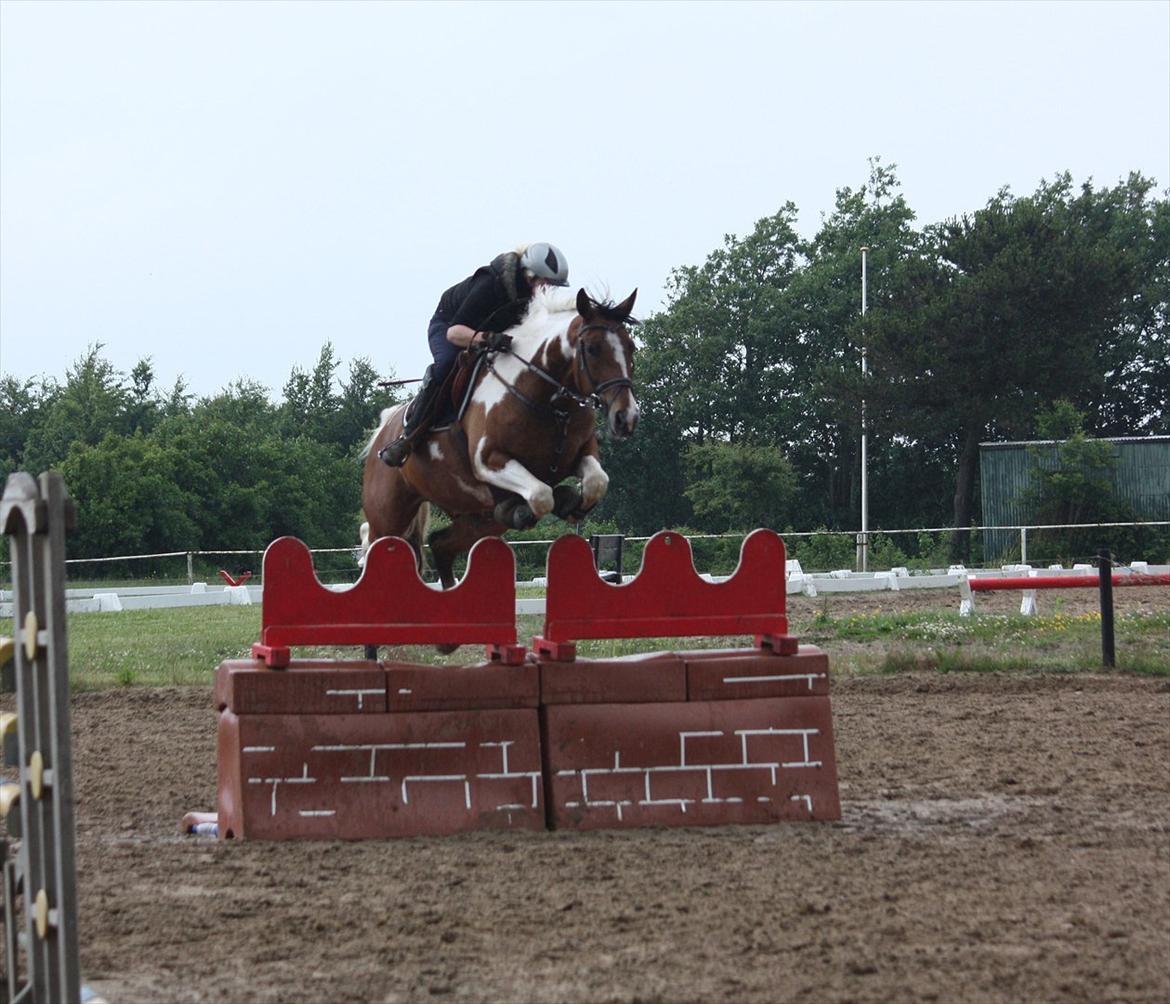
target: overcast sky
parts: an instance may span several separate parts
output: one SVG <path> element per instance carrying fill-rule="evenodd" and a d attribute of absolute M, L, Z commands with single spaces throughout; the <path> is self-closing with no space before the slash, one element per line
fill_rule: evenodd
<path fill-rule="evenodd" d="M 418 377 L 428 360 L 424 330 L 441 292 L 504 249 L 535 239 L 557 243 L 569 259 L 573 282 L 623 296 L 638 286 L 640 313 L 659 310 L 670 269 L 700 262 L 723 241 L 792 199 L 808 236 L 832 207 L 836 188 L 864 184 L 871 155 L 896 164 L 907 199 L 923 225 L 978 208 L 1003 185 L 1022 195 L 1060 171 L 1110 186 L 1134 169 L 1170 186 L 1170 3 L 1141 3 L 481 3 L 31 3 L 2 0 L 0 4 L 0 374 L 61 377 L 92 342 L 123 372 L 149 355 L 165 388 L 181 375 L 198 394 L 212 394 L 242 376 L 280 391 L 293 365 L 310 368 L 327 339 L 344 362 L 365 355 L 381 372 Z"/>

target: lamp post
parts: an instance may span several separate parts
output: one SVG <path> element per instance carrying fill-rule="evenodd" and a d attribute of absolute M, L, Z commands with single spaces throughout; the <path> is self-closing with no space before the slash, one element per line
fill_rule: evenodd
<path fill-rule="evenodd" d="M 865 382 L 867 370 L 866 341 L 864 323 L 867 304 L 867 246 L 861 246 L 861 275 L 862 280 L 861 309 L 862 322 L 861 341 L 861 368 L 862 380 L 860 456 L 861 464 L 861 513 L 860 530 L 857 543 L 857 565 L 859 571 L 866 571 L 868 562 L 868 505 Z"/>

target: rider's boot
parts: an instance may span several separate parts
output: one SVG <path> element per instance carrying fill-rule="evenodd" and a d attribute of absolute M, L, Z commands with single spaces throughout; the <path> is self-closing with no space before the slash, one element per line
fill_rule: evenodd
<path fill-rule="evenodd" d="M 414 441 L 420 437 L 429 427 L 434 413 L 437 396 L 444 382 L 435 379 L 433 365 L 427 368 L 420 389 L 413 402 L 408 406 L 404 422 L 403 432 L 398 438 L 380 450 L 378 456 L 387 465 L 393 467 L 401 467 L 411 454 Z"/>

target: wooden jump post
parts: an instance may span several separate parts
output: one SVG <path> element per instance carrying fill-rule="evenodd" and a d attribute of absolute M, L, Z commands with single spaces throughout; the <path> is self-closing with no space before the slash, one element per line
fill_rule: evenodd
<path fill-rule="evenodd" d="M 10 474 L 0 504 L 0 525 L 10 544 L 14 598 L 14 637 L 0 640 L 0 660 L 5 690 L 15 690 L 17 714 L 2 716 L 4 762 L 20 769 L 19 784 L 4 784 L 0 797 L 7 835 L 0 841 L 0 860 L 3 866 L 6 977 L 0 996 L 10 1004 L 73 1004 L 81 1000 L 79 961 L 65 596 L 64 536 L 74 523 L 74 510 L 60 475 L 48 472 L 36 480 L 26 473 Z"/>

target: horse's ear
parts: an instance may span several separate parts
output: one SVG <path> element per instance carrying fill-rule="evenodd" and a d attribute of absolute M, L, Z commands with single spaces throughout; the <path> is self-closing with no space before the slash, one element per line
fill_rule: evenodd
<path fill-rule="evenodd" d="M 623 301 L 614 308 L 614 313 L 622 317 L 628 317 L 631 315 L 638 291 L 635 289 L 626 300 Z"/>
<path fill-rule="evenodd" d="M 585 288 L 581 287 L 578 292 L 576 302 L 577 311 L 581 316 L 587 320 L 591 319 L 595 309 L 593 301 L 586 292 Z"/>

